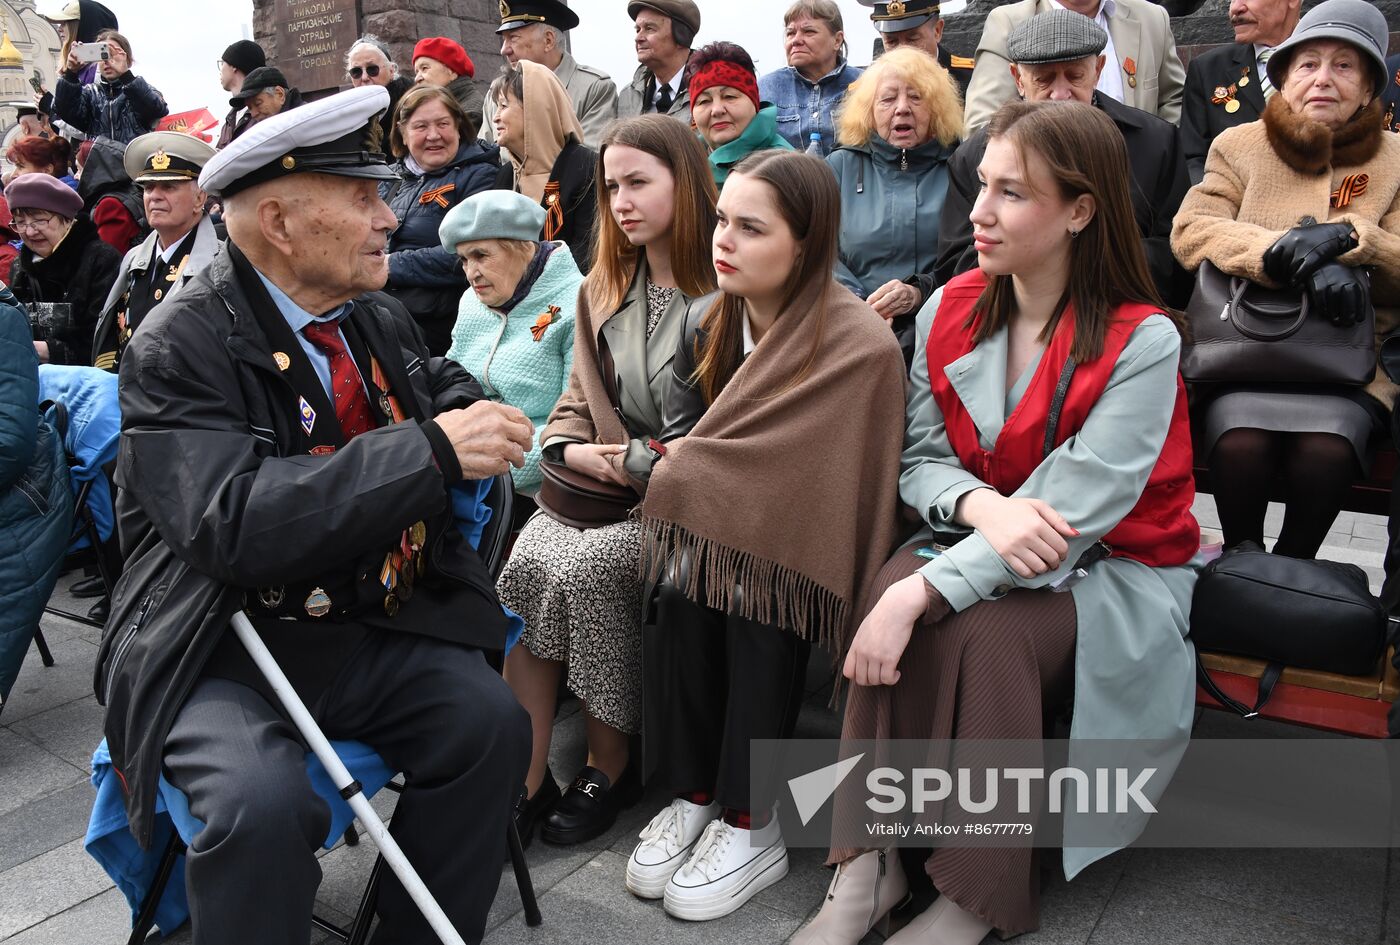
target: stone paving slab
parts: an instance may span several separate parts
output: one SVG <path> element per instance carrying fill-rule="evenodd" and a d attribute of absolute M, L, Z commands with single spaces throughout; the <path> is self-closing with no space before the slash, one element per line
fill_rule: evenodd
<path fill-rule="evenodd" d="M 112 884 L 101 868 L 83 849 L 81 839 L 75 839 L 0 874 L 0 937 L 9 936 L 35 925 L 111 888 Z"/>
<path fill-rule="evenodd" d="M 0 726 L 0 815 L 6 814 L 36 799 L 86 779 L 86 772 L 42 748 L 10 730 Z"/>
<path fill-rule="evenodd" d="M 1378 941 L 1382 934 L 1389 849 L 1136 849 L 1126 864 L 1126 876 L 1168 886 L 1178 891 L 1209 898 L 1324 929 L 1344 939 Z"/>
<path fill-rule="evenodd" d="M 0 874 L 71 840 L 84 836 L 95 792 L 87 780 L 74 781 L 70 786 L 33 799 L 0 817 Z"/>
<path fill-rule="evenodd" d="M 1088 941 L 1092 945 L 1202 945 L 1206 943 L 1227 943 L 1231 945 L 1357 945 L 1376 942 L 1376 937 L 1356 937 L 1208 896 L 1197 895 L 1140 877 L 1124 876 Z"/>

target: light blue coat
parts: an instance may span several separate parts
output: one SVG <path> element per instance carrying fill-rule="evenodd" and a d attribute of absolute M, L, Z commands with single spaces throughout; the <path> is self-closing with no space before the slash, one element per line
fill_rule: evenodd
<path fill-rule="evenodd" d="M 1014 495 L 1046 501 L 1081 533 L 1068 541 L 1069 553 L 1060 569 L 1028 579 L 1018 576 L 976 531 L 919 570 L 957 612 L 1018 587 L 1043 588 L 1064 577 L 1085 550 L 1113 529 L 1138 501 L 1164 444 L 1173 409 L 1181 336 L 1164 315 L 1152 315 L 1133 332 L 1084 426 L 1047 457 Z M 1070 762 L 1076 764 L 1075 742 L 1091 739 L 1150 740 L 1150 763 L 1159 769 L 1145 793 L 1154 802 L 1185 752 L 1193 716 L 1195 689 L 1194 649 L 1186 637 L 1198 559 L 1183 567 L 1157 568 L 1114 556 L 1096 563 L 1072 590 L 1078 615 Z M 917 540 L 931 539 L 933 531 L 968 533 L 952 519 L 959 497 L 987 485 L 963 468 L 949 442 L 941 413 L 931 392 L 925 344 L 943 294 L 937 290 L 917 316 L 917 347 L 911 370 L 900 488 L 904 502 L 922 512 L 928 525 Z M 978 429 L 983 448 L 990 449 L 1040 364 L 1032 363 L 1008 394 L 1006 386 L 1007 332 L 1004 328 L 944 370 Z M 1124 816 L 1114 825 L 1120 844 L 1111 846 L 1076 844 L 1077 818 L 1071 813 L 1065 817 L 1064 870 L 1069 879 L 1096 860 L 1132 842 L 1146 825 L 1146 815 Z"/>
<path fill-rule="evenodd" d="M 573 358 L 574 327 L 578 296 L 583 277 L 566 246 L 558 243 L 528 295 L 506 315 L 484 305 L 469 287 L 462 297 L 447 356 L 460 364 L 478 380 L 489 398 L 520 408 L 531 420 L 535 428 L 533 448 L 525 455 L 525 467 L 511 471 L 518 492 L 533 494 L 540 486 L 540 436 L 550 412 L 568 384 Z M 531 329 L 552 304 L 560 310 L 538 341 Z"/>

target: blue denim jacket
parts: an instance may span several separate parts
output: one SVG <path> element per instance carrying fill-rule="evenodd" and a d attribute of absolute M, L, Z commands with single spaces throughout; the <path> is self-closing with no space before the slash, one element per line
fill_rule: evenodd
<path fill-rule="evenodd" d="M 789 66 L 767 74 L 759 80 L 760 98 L 777 106 L 777 130 L 796 150 L 805 151 L 809 144 L 811 133 L 821 133 L 821 154 L 826 155 L 835 147 L 834 112 L 847 89 L 862 73 L 861 69 L 847 64 L 844 59 L 839 61 L 835 69 L 814 83 L 803 77 L 797 69 Z"/>

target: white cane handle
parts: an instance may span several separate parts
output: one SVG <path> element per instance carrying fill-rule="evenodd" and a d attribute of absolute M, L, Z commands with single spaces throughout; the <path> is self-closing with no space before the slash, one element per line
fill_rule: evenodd
<path fill-rule="evenodd" d="M 389 866 L 400 881 L 443 945 L 466 945 L 389 832 L 320 729 L 244 613 L 239 611 L 232 617 L 232 628 L 268 682 L 295 726 L 320 761 Z"/>

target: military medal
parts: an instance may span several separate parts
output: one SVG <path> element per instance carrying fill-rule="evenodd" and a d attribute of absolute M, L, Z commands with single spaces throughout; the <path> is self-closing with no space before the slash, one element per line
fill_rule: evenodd
<path fill-rule="evenodd" d="M 261 588 L 258 592 L 259 603 L 266 609 L 270 610 L 274 610 L 281 606 L 285 598 L 284 588 L 281 586 Z"/>
<path fill-rule="evenodd" d="M 273 354 L 274 360 L 279 370 L 284 371 L 288 370 L 291 364 L 290 358 L 285 352 L 278 351 Z"/>
<path fill-rule="evenodd" d="M 299 403 L 300 423 L 306 435 L 311 435 L 314 425 L 316 417 L 316 413 L 304 397 L 299 397 Z"/>
<path fill-rule="evenodd" d="M 410 539 L 415 551 L 421 550 L 426 540 L 426 524 L 422 521 L 418 521 L 412 525 L 409 531 Z"/>
<path fill-rule="evenodd" d="M 1242 88 L 1246 87 L 1250 84 L 1249 67 L 1247 66 L 1242 68 L 1241 76 L 1237 81 L 1237 85 Z"/>
<path fill-rule="evenodd" d="M 1240 103 L 1235 97 L 1237 87 L 1234 83 L 1229 86 L 1216 86 L 1213 91 L 1211 102 L 1217 105 L 1223 105 L 1226 112 L 1232 114 L 1240 110 Z"/>
<path fill-rule="evenodd" d="M 158 288 L 154 291 L 153 296 L 156 301 L 160 301 L 163 296 L 163 291 Z"/>
<path fill-rule="evenodd" d="M 388 394 L 381 392 L 378 403 L 381 411 L 383 415 L 392 419 L 393 413 L 392 406 L 390 402 Z"/>
<path fill-rule="evenodd" d="M 1239 101 L 1236 99 L 1232 98 L 1226 102 L 1224 107 L 1227 113 L 1234 114 L 1241 108 Z"/>
<path fill-rule="evenodd" d="M 309 594 L 304 603 L 304 609 L 308 615 L 319 618 L 328 614 L 331 608 L 331 601 L 327 593 L 321 587 L 315 587 Z"/>
<path fill-rule="evenodd" d="M 383 604 L 386 615 L 391 618 L 395 616 L 399 612 L 400 603 L 399 599 L 392 594 L 387 594 Z"/>
<path fill-rule="evenodd" d="M 1123 62 L 1123 68 L 1127 76 L 1128 85 L 1132 88 L 1136 88 L 1136 63 L 1132 57 L 1126 57 Z"/>

